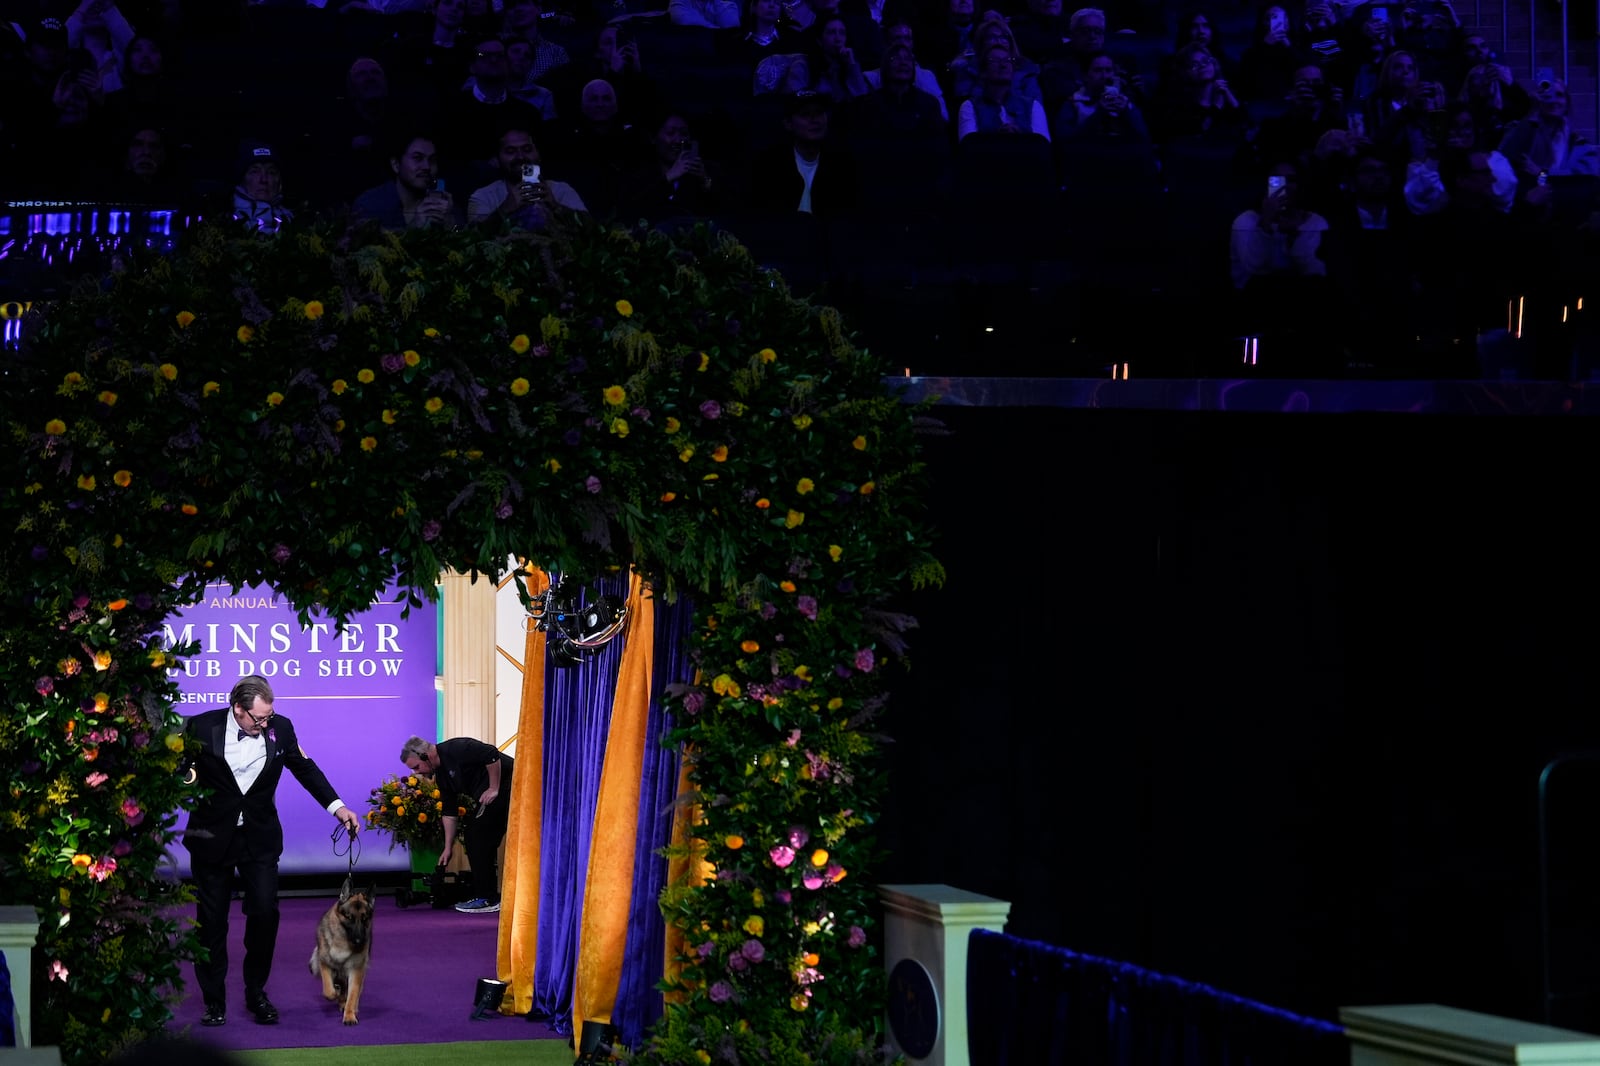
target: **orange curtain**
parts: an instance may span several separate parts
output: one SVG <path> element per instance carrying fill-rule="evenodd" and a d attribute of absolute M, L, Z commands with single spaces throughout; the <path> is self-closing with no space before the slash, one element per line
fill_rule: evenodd
<path fill-rule="evenodd" d="M 625 952 L 633 881 L 638 813 L 654 654 L 654 609 L 638 574 L 630 578 L 628 629 L 616 686 L 601 775 L 582 909 L 572 1009 L 575 1046 L 582 1046 L 582 1025 L 585 1020 L 610 1021 L 619 987 Z"/>
<path fill-rule="evenodd" d="M 533 1008 L 535 964 L 539 922 L 545 693 L 545 636 L 529 626 L 526 638 L 512 795 L 502 869 L 502 907 L 499 917 L 497 964 L 499 979 L 508 982 L 508 993 L 502 1004 L 501 1013 L 525 1015 Z M 545 572 L 530 568 L 525 579 L 528 593 L 537 597 L 550 586 Z"/>
<path fill-rule="evenodd" d="M 681 761 L 677 792 L 679 801 L 675 809 L 671 843 L 675 850 L 689 843 L 699 844 L 694 835 L 694 826 L 699 823 L 700 805 L 687 802 L 683 799 L 691 794 L 692 786 L 689 778 L 693 753 L 686 750 Z M 695 887 L 705 884 L 711 875 L 711 864 L 702 858 L 704 848 L 698 848 L 693 855 L 676 855 L 668 861 L 667 886 L 683 883 Z M 669 921 L 665 931 L 664 977 L 674 979 L 681 973 L 682 967 L 676 960 L 685 950 L 683 932 Z M 674 997 L 669 992 L 665 1000 L 670 1003 Z"/>

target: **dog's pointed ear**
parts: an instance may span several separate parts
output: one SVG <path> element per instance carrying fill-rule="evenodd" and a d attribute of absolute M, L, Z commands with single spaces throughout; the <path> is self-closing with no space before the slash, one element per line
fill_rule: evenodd
<path fill-rule="evenodd" d="M 352 892 L 352 885 L 350 879 L 346 878 L 342 885 L 338 901 L 342 904 L 349 900 Z"/>
<path fill-rule="evenodd" d="M 369 900 L 375 904 L 377 899 L 378 890 L 376 885 L 374 882 L 367 890 L 367 896 Z"/>

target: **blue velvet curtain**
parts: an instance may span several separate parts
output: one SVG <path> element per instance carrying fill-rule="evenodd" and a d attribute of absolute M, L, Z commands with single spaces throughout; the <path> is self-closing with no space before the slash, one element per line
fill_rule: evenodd
<path fill-rule="evenodd" d="M 1087 1063 L 1109 1066 L 1341 1066 L 1348 1062 L 1348 1045 L 1341 1026 L 1262 1005 L 1206 986 L 1121 963 L 978 929 L 970 935 L 967 976 L 969 1047 L 972 1066 L 1064 1066 Z"/>
<path fill-rule="evenodd" d="M 665 922 L 657 900 L 665 886 L 668 862 L 658 851 L 670 842 L 679 773 L 679 752 L 662 748 L 661 737 L 671 729 L 671 719 L 662 708 L 661 695 L 667 685 L 688 680 L 688 649 L 694 605 L 682 600 L 670 606 L 656 600 L 655 651 L 642 783 L 640 795 L 634 877 L 626 948 L 620 987 L 611 1020 L 624 1044 L 637 1048 L 648 1027 L 663 1013 L 663 994 L 655 987 L 664 974 Z"/>
<path fill-rule="evenodd" d="M 538 944 L 534 978 L 534 1012 L 547 1016 L 556 1032 L 569 1035 L 583 887 L 588 867 L 593 824 L 615 689 L 626 635 L 588 653 L 589 660 L 570 667 L 556 668 L 547 656 L 543 803 Z M 600 579 L 592 583 L 603 594 L 628 599 L 628 576 Z"/>

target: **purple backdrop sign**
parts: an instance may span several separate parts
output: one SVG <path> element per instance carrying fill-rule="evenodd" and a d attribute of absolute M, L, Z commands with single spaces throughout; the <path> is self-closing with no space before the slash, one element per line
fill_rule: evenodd
<path fill-rule="evenodd" d="M 227 586 L 212 586 L 204 599 L 164 623 L 168 644 L 197 642 L 200 650 L 173 672 L 182 690 L 178 711 L 186 716 L 227 705 L 231 688 L 241 677 L 259 673 L 274 686 L 275 712 L 292 720 L 304 751 L 315 760 L 345 803 L 365 819 L 369 793 L 389 775 L 404 771 L 397 754 L 406 738 L 414 734 L 433 740 L 436 730 L 436 607 L 428 603 L 401 619 L 402 602 L 379 602 L 350 621 L 342 632 L 328 620 L 302 627 L 293 609 L 269 588 L 248 587 L 232 594 Z M 338 824 L 286 771 L 277 791 L 277 803 L 286 836 L 280 869 L 283 874 L 345 873 L 349 858 L 335 854 L 330 837 Z M 388 852 L 391 839 L 386 833 L 363 831 L 360 835 L 357 874 L 409 868 L 409 855 L 402 847 Z M 174 847 L 181 874 L 189 874 L 187 849 Z"/>

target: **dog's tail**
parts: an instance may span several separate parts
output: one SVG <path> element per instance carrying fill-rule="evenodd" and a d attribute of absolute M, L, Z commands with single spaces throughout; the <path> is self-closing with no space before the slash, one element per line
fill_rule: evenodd
<path fill-rule="evenodd" d="M 320 945 L 313 948 L 309 961 L 309 965 L 310 973 L 314 976 L 318 976 L 320 972 L 317 961 L 320 950 Z"/>

